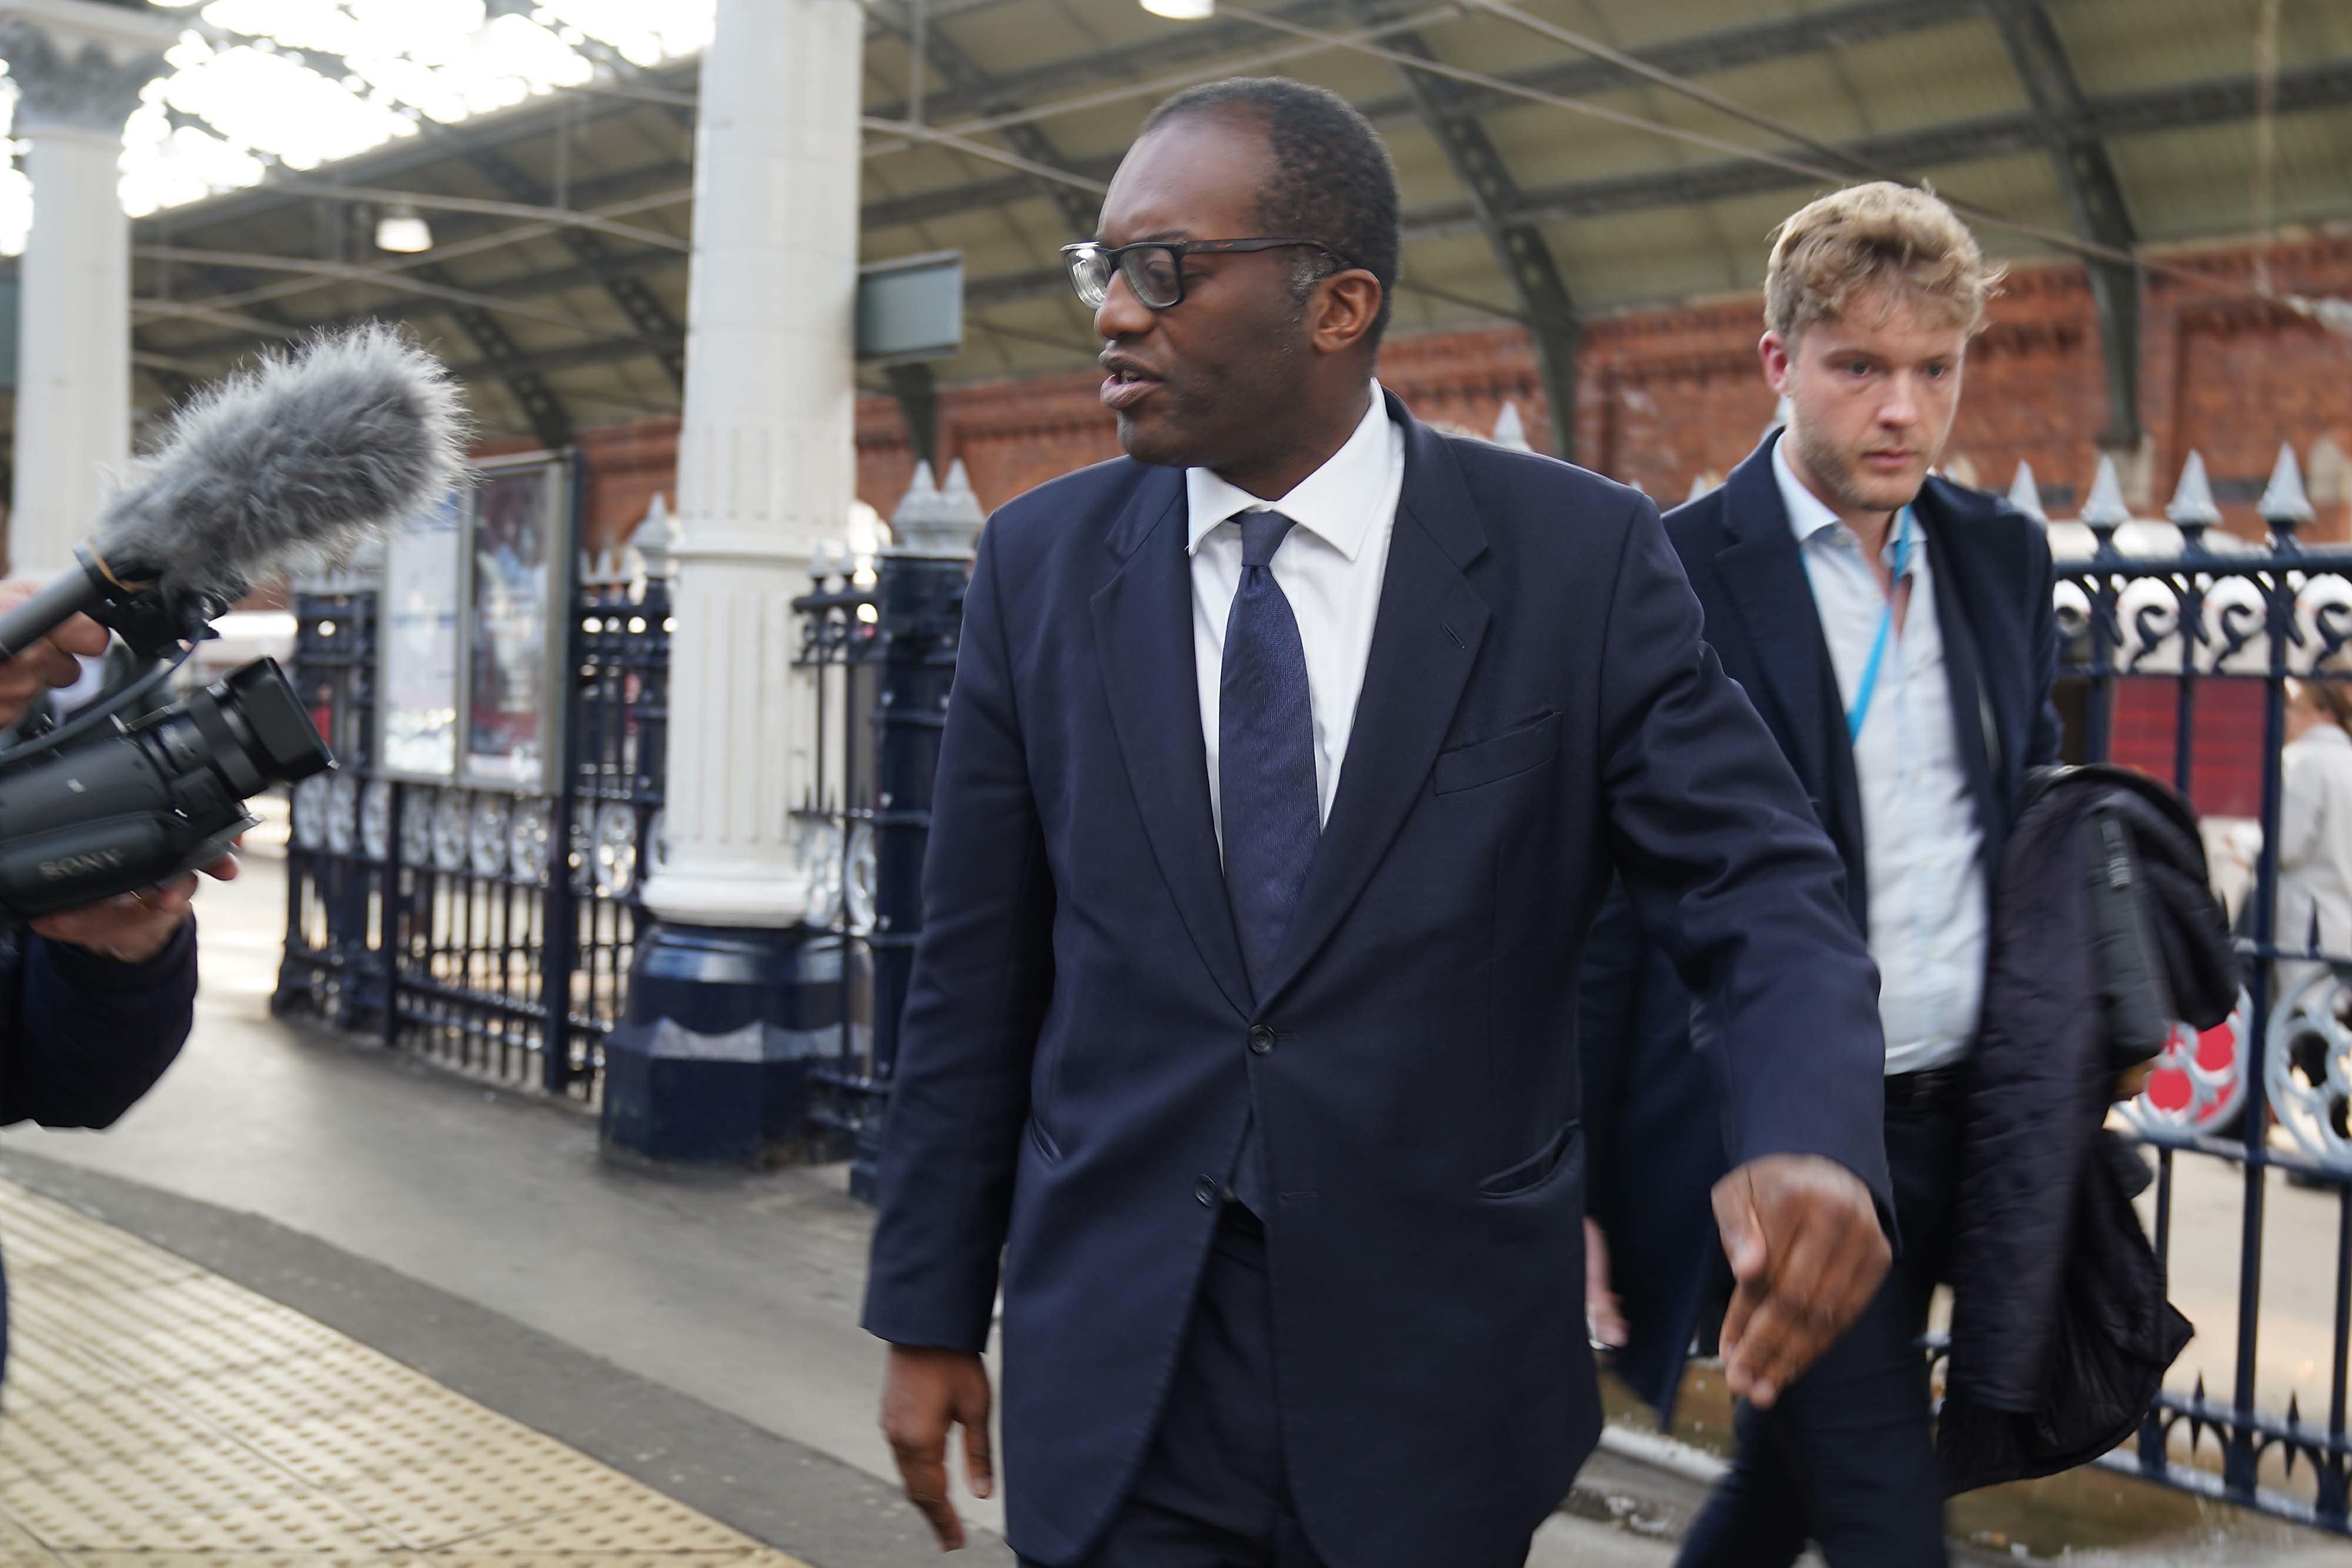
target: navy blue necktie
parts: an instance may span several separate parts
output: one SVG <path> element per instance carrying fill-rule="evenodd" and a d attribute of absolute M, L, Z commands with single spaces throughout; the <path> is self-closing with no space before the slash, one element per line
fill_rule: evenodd
<path fill-rule="evenodd" d="M 1223 850 L 1228 895 L 1253 988 L 1264 988 L 1315 854 L 1320 830 L 1312 716 L 1304 645 L 1291 606 L 1269 568 L 1272 559 L 1294 521 L 1279 513 L 1263 511 L 1242 514 L 1243 570 L 1227 623 L 1220 687 L 1219 767 Z"/>
<path fill-rule="evenodd" d="M 1304 644 L 1291 607 L 1270 570 L 1270 562 L 1294 520 L 1280 514 L 1264 510 L 1240 516 L 1244 563 L 1226 628 L 1219 696 L 1219 791 L 1223 861 L 1229 900 L 1251 985 L 1262 997 L 1320 840 L 1320 817 L 1310 698 Z M 1255 1116 L 1245 1129 L 1232 1187 L 1236 1197 L 1259 1215 L 1265 1213 Z"/>

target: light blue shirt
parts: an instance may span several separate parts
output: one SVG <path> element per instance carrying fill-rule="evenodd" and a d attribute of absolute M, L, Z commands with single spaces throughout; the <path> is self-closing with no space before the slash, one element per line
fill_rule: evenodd
<path fill-rule="evenodd" d="M 1916 534 L 1909 558 L 1910 599 L 1899 629 L 1889 639 L 1853 755 L 1862 810 L 1870 948 L 1881 972 L 1880 1003 L 1889 1076 L 1948 1064 L 1966 1054 L 1979 1021 L 1988 946 L 1988 901 L 1982 831 L 1958 750 L 1924 520 L 1914 512 Z M 1804 564 L 1844 707 L 1854 704 L 1888 602 L 1855 535 L 1800 480 L 1788 461 L 1785 437 L 1773 450 L 1774 475 Z M 1893 567 L 1892 530 L 1884 559 Z"/>

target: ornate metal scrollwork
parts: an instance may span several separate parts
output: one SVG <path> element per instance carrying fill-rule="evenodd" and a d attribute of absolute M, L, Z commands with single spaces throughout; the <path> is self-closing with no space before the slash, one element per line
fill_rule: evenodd
<path fill-rule="evenodd" d="M 2223 1024 L 2200 1033 L 2185 1024 L 2177 1025 L 2156 1065 L 2147 1090 L 2122 1108 L 2123 1117 L 2139 1131 L 2149 1134 L 2204 1135 L 2221 1133 L 2236 1119 L 2246 1095 L 2246 1042 L 2251 1028 L 2251 998 L 2242 990 L 2236 1010 Z"/>
<path fill-rule="evenodd" d="M 2352 967 L 2332 966 L 2308 977 L 2284 996 L 2270 1019 L 2264 1073 L 2265 1092 L 2276 1122 L 2304 1154 L 2334 1169 L 2352 1170 L 2352 1126 L 2347 1126 L 2347 1113 L 2352 1113 Z"/>

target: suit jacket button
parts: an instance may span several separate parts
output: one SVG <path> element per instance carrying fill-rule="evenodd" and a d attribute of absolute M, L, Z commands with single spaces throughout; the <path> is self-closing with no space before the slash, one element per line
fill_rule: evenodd
<path fill-rule="evenodd" d="M 1197 1179 L 1193 1191 L 1196 1199 L 1202 1207 L 1213 1207 L 1216 1201 L 1220 1184 L 1210 1176 L 1202 1176 Z"/>
<path fill-rule="evenodd" d="M 1276 1033 L 1269 1026 L 1258 1025 L 1251 1028 L 1246 1036 L 1248 1049 L 1252 1053 L 1263 1056 L 1273 1052 L 1276 1043 Z"/>

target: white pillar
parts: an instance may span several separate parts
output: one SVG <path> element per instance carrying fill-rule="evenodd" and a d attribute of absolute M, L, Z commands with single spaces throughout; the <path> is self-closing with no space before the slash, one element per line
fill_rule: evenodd
<path fill-rule="evenodd" d="M 800 635 L 791 600 L 806 591 L 813 545 L 842 533 L 854 493 L 854 315 L 857 262 L 863 12 L 856 0 L 719 0 L 715 31 L 701 68 L 686 393 L 678 460 L 678 526 L 667 794 L 668 859 L 645 887 L 644 899 L 661 919 L 691 925 L 777 927 L 799 921 L 806 905 L 806 873 L 793 860 L 790 813 L 811 782 L 811 685 L 791 667 Z"/>
<path fill-rule="evenodd" d="M 33 187 L 34 220 L 20 267 L 20 315 L 15 431 L 15 489 L 9 526 L 9 569 L 15 575 L 48 576 L 70 564 L 72 547 L 89 533 L 108 478 L 127 465 L 131 422 L 130 231 L 118 194 L 123 125 L 182 26 L 175 19 L 81 0 L 11 0 L 0 5 L 0 47 L 20 92 L 14 134 L 30 141 L 25 166 Z"/>

